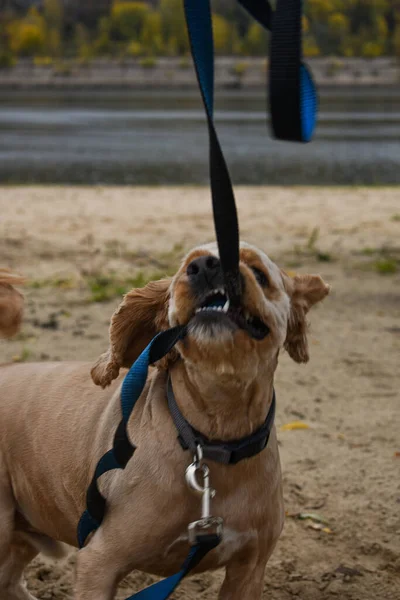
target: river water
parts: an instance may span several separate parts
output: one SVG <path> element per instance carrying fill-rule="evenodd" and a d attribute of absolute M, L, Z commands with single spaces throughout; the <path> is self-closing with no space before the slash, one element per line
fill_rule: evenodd
<path fill-rule="evenodd" d="M 206 184 L 208 180 L 208 142 L 204 115 L 197 91 L 104 91 L 2 92 L 0 99 L 0 183 L 16 183 Z M 216 122 L 233 181 L 238 184 L 400 184 L 400 87 L 340 88 L 321 89 L 319 125 L 315 141 L 305 145 L 276 141 L 271 138 L 266 113 L 266 100 L 263 91 L 219 90 L 216 95 Z"/>

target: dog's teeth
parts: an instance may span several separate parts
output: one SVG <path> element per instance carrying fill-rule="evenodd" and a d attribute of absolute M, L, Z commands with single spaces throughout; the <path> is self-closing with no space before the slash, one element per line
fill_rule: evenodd
<path fill-rule="evenodd" d="M 250 316 L 249 312 L 246 310 L 245 309 L 244 314 L 246 321 L 249 321 L 251 317 Z"/>
<path fill-rule="evenodd" d="M 225 304 L 222 308 L 222 311 L 225 313 L 227 313 L 229 308 L 229 300 L 228 298 Z"/>

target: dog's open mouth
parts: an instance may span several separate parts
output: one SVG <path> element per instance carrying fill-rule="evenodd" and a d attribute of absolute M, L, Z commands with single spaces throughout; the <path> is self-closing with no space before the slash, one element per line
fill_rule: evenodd
<path fill-rule="evenodd" d="M 262 320 L 255 316 L 250 314 L 247 310 L 242 307 L 230 307 L 229 300 L 221 287 L 213 290 L 203 297 L 195 310 L 195 318 L 201 320 L 202 324 L 209 323 L 211 324 L 216 322 L 230 326 L 235 326 L 246 331 L 249 335 L 255 339 L 260 340 L 264 339 L 269 333 L 269 328 Z"/>

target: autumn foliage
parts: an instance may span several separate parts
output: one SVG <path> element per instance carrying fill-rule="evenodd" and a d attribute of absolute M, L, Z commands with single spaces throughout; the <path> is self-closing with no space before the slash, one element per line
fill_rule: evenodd
<path fill-rule="evenodd" d="M 182 0 L 161 0 L 150 2 L 139 0 L 110 0 L 108 14 L 102 14 L 90 22 L 66 22 L 63 0 L 44 0 L 41 10 L 32 7 L 25 13 L 9 10 L 0 12 L 0 66 L 12 65 L 19 57 L 34 57 L 38 62 L 60 58 L 74 58 L 89 59 L 96 56 L 120 57 L 184 56 L 189 50 Z M 305 5 L 305 15 L 303 19 L 304 51 L 306 56 L 315 56 L 376 57 L 388 55 L 400 55 L 400 2 L 396 0 L 306 0 Z M 243 11 L 234 0 L 214 0 L 213 20 L 215 51 L 221 55 L 265 56 L 268 46 L 268 34 Z"/>

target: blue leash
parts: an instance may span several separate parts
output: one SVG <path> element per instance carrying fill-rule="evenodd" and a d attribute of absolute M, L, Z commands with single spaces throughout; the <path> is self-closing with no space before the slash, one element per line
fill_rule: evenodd
<path fill-rule="evenodd" d="M 135 450 L 135 446 L 129 442 L 127 435 L 126 428 L 133 409 L 142 392 L 147 379 L 149 365 L 155 362 L 167 354 L 177 342 L 186 335 L 186 327 L 178 326 L 157 335 L 144 350 L 132 366 L 124 380 L 121 391 L 121 403 L 122 419 L 116 433 L 114 440 L 113 448 L 103 455 L 96 466 L 95 473 L 87 493 L 87 507 L 80 519 L 78 526 L 78 536 L 79 548 L 83 547 L 89 535 L 97 530 L 103 520 L 106 510 L 106 503 L 97 486 L 98 479 L 105 473 L 114 469 L 124 469 Z M 220 543 L 220 536 L 215 534 L 197 536 L 195 544 L 191 546 L 189 553 L 180 570 L 175 574 L 150 586 L 143 590 L 131 596 L 126 600 L 166 600 L 176 588 L 184 577 L 201 561 L 203 557 Z"/>
<path fill-rule="evenodd" d="M 127 434 L 127 428 L 128 422 L 136 403 L 142 392 L 147 379 L 149 365 L 155 363 L 168 353 L 178 341 L 184 337 L 187 329 L 183 326 L 176 326 L 155 336 L 131 367 L 123 382 L 121 390 L 121 405 L 122 419 L 118 427 L 114 438 L 113 447 L 101 457 L 96 466 L 94 475 L 87 491 L 86 502 L 86 509 L 80 519 L 77 532 L 79 547 L 83 547 L 88 536 L 96 530 L 101 524 L 106 511 L 106 501 L 100 492 L 97 483 L 99 478 L 105 473 L 114 469 L 124 469 L 132 456 L 136 448 L 130 441 Z"/>
<path fill-rule="evenodd" d="M 302 0 L 277 0 L 274 14 L 267 0 L 237 0 L 265 28 L 271 30 L 270 98 L 271 119 L 274 136 L 279 139 L 304 142 L 310 141 L 316 125 L 317 103 L 317 93 L 310 73 L 302 61 L 301 32 Z M 211 13 L 209 0 L 184 0 L 185 12 L 194 63 L 206 114 L 210 144 L 210 175 L 214 221 L 226 291 L 232 306 L 240 305 L 241 283 L 239 271 L 239 230 L 235 199 L 229 173 L 217 135 L 213 119 L 214 95 L 214 54 Z M 136 449 L 127 436 L 127 423 L 146 382 L 149 366 L 167 354 L 186 333 L 186 327 L 180 326 L 161 333 L 154 338 L 134 363 L 124 380 L 121 391 L 121 405 L 122 419 L 116 431 L 112 448 L 100 458 L 87 492 L 86 508 L 78 524 L 78 541 L 81 549 L 89 536 L 100 527 L 107 508 L 106 500 L 99 491 L 97 481 L 105 473 L 114 469 L 124 469 Z M 197 536 L 181 569 L 175 574 L 131 596 L 126 600 L 167 600 L 184 577 L 219 543 L 221 538 L 217 533 Z"/>

